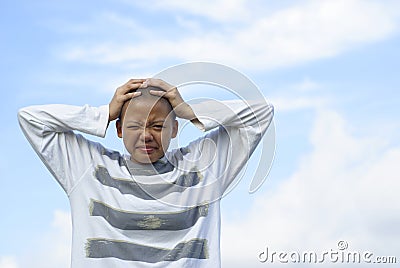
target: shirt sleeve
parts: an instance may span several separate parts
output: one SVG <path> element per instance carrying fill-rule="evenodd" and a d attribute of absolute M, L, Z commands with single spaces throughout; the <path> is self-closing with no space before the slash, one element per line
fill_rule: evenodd
<path fill-rule="evenodd" d="M 215 130 L 208 133 L 203 137 L 189 144 L 189 151 L 197 151 L 200 155 L 195 156 L 202 161 L 202 166 L 210 171 L 221 186 L 221 190 L 225 191 L 243 168 L 270 125 L 274 114 L 274 109 L 272 105 L 264 100 L 262 101 L 252 101 L 246 102 L 238 100 L 232 101 L 217 101 L 213 100 L 200 103 L 191 106 L 200 123 L 194 124 L 203 131 Z M 197 146 L 198 150 L 193 149 Z"/>
<path fill-rule="evenodd" d="M 49 170 L 68 194 L 69 194 L 79 179 L 90 166 L 94 153 L 100 151 L 100 144 L 89 141 L 79 134 L 74 134 L 74 130 L 104 138 L 107 129 L 109 112 L 108 105 L 97 107 L 92 107 L 88 105 L 83 106 L 55 105 L 30 106 L 20 109 L 18 113 L 18 118 L 21 129 L 35 151 Z"/>

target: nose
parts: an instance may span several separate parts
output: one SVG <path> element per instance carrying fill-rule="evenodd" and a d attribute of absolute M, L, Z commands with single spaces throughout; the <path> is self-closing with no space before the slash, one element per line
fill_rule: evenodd
<path fill-rule="evenodd" d="M 149 142 L 153 140 L 153 136 L 151 132 L 148 128 L 144 128 L 141 134 L 141 137 L 142 141 L 147 142 Z"/>

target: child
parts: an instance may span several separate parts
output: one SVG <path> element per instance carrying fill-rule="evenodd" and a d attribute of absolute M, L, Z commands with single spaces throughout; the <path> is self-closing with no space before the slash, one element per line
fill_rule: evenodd
<path fill-rule="evenodd" d="M 43 162 L 66 192 L 70 201 L 73 226 L 73 235 L 71 267 L 97 268 L 126 267 L 220 267 L 220 198 L 245 164 L 272 120 L 274 108 L 270 105 L 260 104 L 247 105 L 240 101 L 221 102 L 209 101 L 191 106 L 184 101 L 176 88 L 159 79 L 132 79 L 118 88 L 109 104 L 101 107 L 56 105 L 33 106 L 21 109 L 18 114 L 21 127 L 25 135 Z M 172 138 L 176 137 L 178 129 L 176 117 L 188 120 L 203 131 L 213 130 L 185 147 L 167 151 Z M 122 138 L 129 155 L 122 155 L 118 152 L 104 148 L 101 144 L 90 141 L 73 131 L 104 137 L 109 123 L 116 119 L 118 137 Z"/>

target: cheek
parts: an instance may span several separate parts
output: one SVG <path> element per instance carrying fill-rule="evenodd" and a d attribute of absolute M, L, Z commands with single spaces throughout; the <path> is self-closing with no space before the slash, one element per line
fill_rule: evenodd
<path fill-rule="evenodd" d="M 139 135 L 133 131 L 124 131 L 122 137 L 125 145 L 132 145 L 137 139 Z"/>
<path fill-rule="evenodd" d="M 168 146 L 170 143 L 172 136 L 172 131 L 169 129 L 164 131 L 160 134 L 160 137 L 161 141 L 164 146 Z"/>

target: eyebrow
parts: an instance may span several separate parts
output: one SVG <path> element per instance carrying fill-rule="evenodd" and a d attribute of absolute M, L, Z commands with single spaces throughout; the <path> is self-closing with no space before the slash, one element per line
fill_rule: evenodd
<path fill-rule="evenodd" d="M 137 124 L 142 125 L 142 122 L 131 120 L 127 121 L 126 120 L 125 124 L 129 123 L 133 123 Z"/>
<path fill-rule="evenodd" d="M 143 123 L 138 121 L 132 120 L 130 120 L 126 122 L 126 124 L 129 123 L 133 123 L 141 125 L 143 125 Z M 153 121 L 149 122 L 150 124 L 163 123 L 166 121 L 164 120 L 155 120 L 157 121 Z"/>
<path fill-rule="evenodd" d="M 164 120 L 158 120 L 150 122 L 152 124 L 160 123 L 164 123 L 166 121 Z"/>

